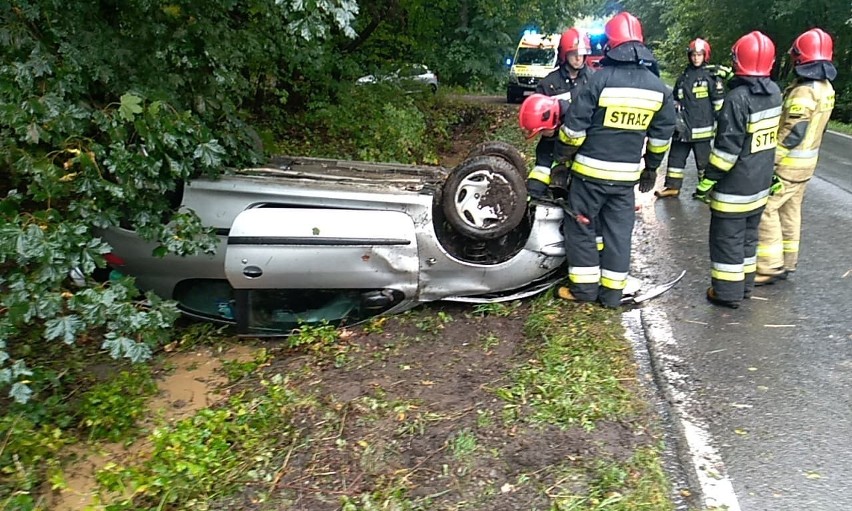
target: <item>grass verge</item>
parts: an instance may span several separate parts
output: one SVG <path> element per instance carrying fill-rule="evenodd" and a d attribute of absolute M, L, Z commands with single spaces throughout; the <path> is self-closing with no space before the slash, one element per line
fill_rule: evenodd
<path fill-rule="evenodd" d="M 852 135 L 852 124 L 844 123 L 838 121 L 830 120 L 828 124 L 828 129 L 845 134 Z"/>

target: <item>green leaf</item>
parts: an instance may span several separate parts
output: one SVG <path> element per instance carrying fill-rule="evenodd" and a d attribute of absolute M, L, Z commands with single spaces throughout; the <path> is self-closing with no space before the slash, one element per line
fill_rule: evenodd
<path fill-rule="evenodd" d="M 201 161 L 202 166 L 209 168 L 218 167 L 221 163 L 222 156 L 225 155 L 225 151 L 223 147 L 219 145 L 218 140 L 214 139 L 197 146 L 193 154 L 193 158 Z"/>
<path fill-rule="evenodd" d="M 69 345 L 73 344 L 79 331 L 85 326 L 83 321 L 76 315 L 59 317 L 48 320 L 45 324 L 45 333 L 44 335 L 47 340 L 54 340 L 60 337 L 64 343 Z"/>
<path fill-rule="evenodd" d="M 120 114 L 123 119 L 129 122 L 133 121 L 136 114 L 142 113 L 143 110 L 141 106 L 142 99 L 130 93 L 123 94 L 120 99 L 121 103 L 119 109 Z"/>
<path fill-rule="evenodd" d="M 12 398 L 18 403 L 27 403 L 33 393 L 33 392 L 29 386 L 25 384 L 20 382 L 15 382 L 12 386 L 8 395 Z"/>

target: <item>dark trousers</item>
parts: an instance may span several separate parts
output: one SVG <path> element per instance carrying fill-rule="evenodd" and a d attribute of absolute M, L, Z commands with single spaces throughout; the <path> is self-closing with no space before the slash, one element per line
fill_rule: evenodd
<path fill-rule="evenodd" d="M 740 301 L 753 290 L 756 267 L 756 250 L 758 239 L 758 230 L 763 207 L 746 216 L 736 217 L 724 217 L 712 212 L 710 224 L 709 242 L 711 265 L 711 282 L 718 298 L 727 301 Z"/>
<path fill-rule="evenodd" d="M 693 152 L 696 165 L 698 172 L 699 180 L 703 175 L 704 171 L 707 167 L 710 153 L 710 139 L 705 141 L 685 142 L 677 140 L 672 140 L 671 146 L 667 162 L 667 167 L 665 183 L 665 188 L 677 189 L 681 189 L 685 171 L 686 163 L 690 151 Z"/>
<path fill-rule="evenodd" d="M 604 185 L 584 180 L 575 175 L 569 188 L 568 202 L 575 213 L 581 213 L 591 220 L 591 225 L 584 225 L 570 218 L 566 218 L 563 225 L 569 274 L 568 287 L 577 299 L 585 301 L 599 301 L 607 307 L 619 307 L 629 268 L 632 231 L 635 219 L 635 201 L 633 185 Z M 596 240 L 597 230 L 605 241 L 602 251 L 598 251 Z"/>

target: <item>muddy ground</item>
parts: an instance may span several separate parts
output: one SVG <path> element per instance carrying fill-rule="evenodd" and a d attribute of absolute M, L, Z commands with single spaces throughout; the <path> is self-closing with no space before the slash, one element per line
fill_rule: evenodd
<path fill-rule="evenodd" d="M 603 459 L 626 462 L 639 446 L 650 444 L 652 438 L 633 424 L 598 422 L 592 431 L 537 426 L 524 420 L 526 409 L 510 410 L 494 391 L 510 384 L 511 370 L 523 364 L 534 347 L 523 334 L 530 303 L 519 303 L 506 317 L 477 314 L 472 305 L 450 304 L 431 305 L 388 320 L 380 332 L 368 333 L 355 329 L 346 335 L 349 348 L 346 364 L 336 369 L 331 363 L 311 369 L 299 385 L 339 413 L 335 418 L 304 415 L 296 425 L 307 448 L 294 451 L 271 484 L 249 485 L 239 497 L 225 499 L 216 509 L 329 511 L 341 509 L 342 498 L 350 498 L 362 505 L 367 494 L 377 509 L 404 509 L 391 506 L 393 494 L 412 502 L 429 502 L 413 509 L 462 509 L 495 511 L 550 510 L 553 497 L 566 493 L 583 494 L 587 481 L 583 474 L 586 465 Z M 266 373 L 306 374 L 304 357 L 277 357 Z M 579 469 L 573 480 L 565 480 L 566 467 L 574 465 Z M 461 438 L 474 439 L 468 451 L 459 446 Z M 520 415 L 520 420 L 503 420 Z"/>

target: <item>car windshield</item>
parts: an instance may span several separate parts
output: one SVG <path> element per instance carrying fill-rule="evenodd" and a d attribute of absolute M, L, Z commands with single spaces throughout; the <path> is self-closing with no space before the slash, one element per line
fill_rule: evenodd
<path fill-rule="evenodd" d="M 416 65 L 411 65 L 401 68 L 398 72 L 398 76 L 403 77 L 415 77 L 426 73 L 426 69 L 422 66 Z"/>
<path fill-rule="evenodd" d="M 521 65 L 532 65 L 551 66 L 555 65 L 556 55 L 556 50 L 552 48 L 518 48 L 514 64 Z"/>

